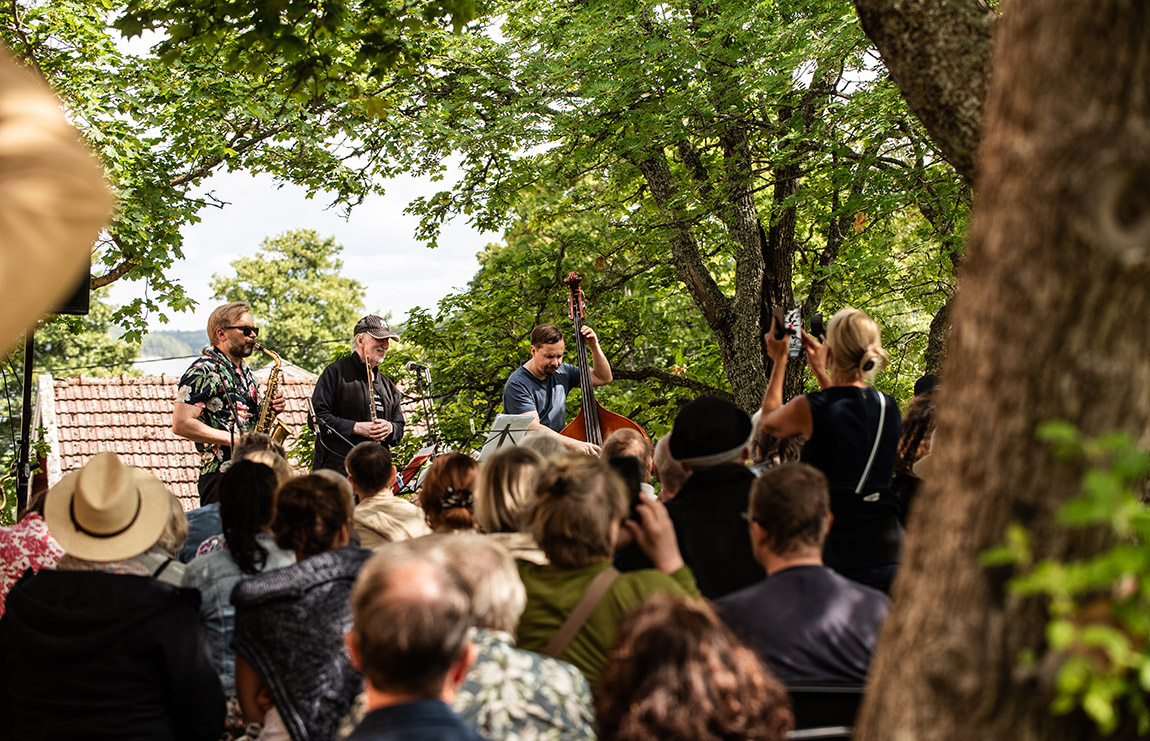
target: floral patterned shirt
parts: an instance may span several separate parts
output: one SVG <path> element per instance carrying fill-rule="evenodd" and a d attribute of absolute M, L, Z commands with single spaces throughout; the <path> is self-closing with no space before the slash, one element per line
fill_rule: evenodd
<path fill-rule="evenodd" d="M 203 356 L 194 361 L 180 379 L 176 401 L 199 407 L 205 411 L 198 418 L 210 427 L 226 431 L 232 429 L 234 418 L 236 438 L 253 429 L 258 421 L 260 391 L 255 377 L 247 365 L 235 366 L 227 356 L 216 348 L 209 348 Z M 221 446 L 196 442 L 196 449 L 202 453 L 201 475 L 218 472 L 230 453 Z"/>
<path fill-rule="evenodd" d="M 0 616 L 4 615 L 4 603 L 11 588 L 29 568 L 37 572 L 43 568 L 54 569 L 65 554 L 63 549 L 50 534 L 46 524 L 37 512 L 29 512 L 18 524 L 8 527 L 0 528 Z"/>
<path fill-rule="evenodd" d="M 474 642 L 477 648 L 477 660 L 468 673 L 456 696 L 454 707 L 463 721 L 487 738 L 517 741 L 596 739 L 590 687 L 584 675 L 571 664 L 515 647 L 512 635 L 498 631 L 476 629 Z"/>

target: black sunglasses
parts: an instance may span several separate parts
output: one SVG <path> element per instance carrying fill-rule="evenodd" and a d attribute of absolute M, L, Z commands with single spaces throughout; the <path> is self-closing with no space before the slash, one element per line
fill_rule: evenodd
<path fill-rule="evenodd" d="M 246 326 L 232 325 L 230 326 L 226 326 L 225 329 L 234 329 L 238 330 L 246 337 L 257 337 L 259 333 L 259 328 L 252 326 Z"/>

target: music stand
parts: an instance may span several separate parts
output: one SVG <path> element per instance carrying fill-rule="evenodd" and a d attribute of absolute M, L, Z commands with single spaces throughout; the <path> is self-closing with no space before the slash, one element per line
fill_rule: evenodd
<path fill-rule="evenodd" d="M 480 461 L 504 445 L 518 445 L 535 417 L 529 413 L 522 414 L 498 414 L 484 441 L 478 459 Z"/>

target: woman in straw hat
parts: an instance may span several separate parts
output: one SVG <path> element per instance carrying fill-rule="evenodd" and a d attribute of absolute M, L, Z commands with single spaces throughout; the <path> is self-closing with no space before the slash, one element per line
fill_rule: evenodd
<path fill-rule="evenodd" d="M 224 697 L 205 647 L 198 619 L 199 594 L 157 581 L 134 557 L 148 550 L 161 536 L 170 515 L 170 495 L 162 483 L 146 471 L 125 466 L 114 453 L 101 452 L 81 469 L 64 477 L 47 495 L 44 518 L 52 535 L 67 552 L 56 571 L 45 570 L 19 581 L 8 594 L 6 615 L 0 620 L 0 738 L 64 738 L 217 739 L 223 724 Z"/>

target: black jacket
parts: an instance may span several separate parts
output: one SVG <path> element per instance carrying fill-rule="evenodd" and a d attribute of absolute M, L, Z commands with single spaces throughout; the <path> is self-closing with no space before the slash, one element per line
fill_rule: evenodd
<path fill-rule="evenodd" d="M 5 615 L 0 621 L 0 739 L 129 739 L 213 741 L 222 733 L 225 712 L 224 695 L 200 628 L 198 591 L 177 588 L 149 577 L 101 573 L 44 570 L 17 583 L 7 597 Z"/>
<path fill-rule="evenodd" d="M 694 573 L 700 592 L 709 599 L 713 600 L 757 582 L 765 577 L 765 572 L 755 560 L 752 551 L 748 526 L 740 515 L 748 509 L 749 490 L 756 477 L 744 465 L 730 463 L 693 472 L 673 499 L 667 502 L 667 509 L 674 525 L 680 550 L 684 560 Z"/>
<path fill-rule="evenodd" d="M 370 439 L 352 432 L 355 423 L 370 421 L 370 410 L 367 386 L 367 374 L 364 362 L 354 353 L 331 363 L 322 372 L 313 391 L 312 402 L 316 414 L 324 425 L 350 440 L 351 446 L 335 434 L 326 434 L 322 428 L 318 435 L 313 462 L 313 469 L 324 468 L 346 473 L 344 461 L 352 446 Z M 383 402 L 383 408 L 377 414 L 378 418 L 390 421 L 393 426 L 392 434 L 384 443 L 391 446 L 402 439 L 404 428 L 404 418 L 401 407 L 402 396 L 393 381 L 377 372 L 373 375 L 375 392 Z"/>

